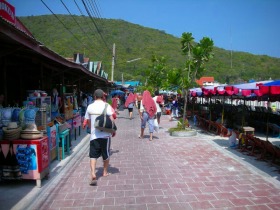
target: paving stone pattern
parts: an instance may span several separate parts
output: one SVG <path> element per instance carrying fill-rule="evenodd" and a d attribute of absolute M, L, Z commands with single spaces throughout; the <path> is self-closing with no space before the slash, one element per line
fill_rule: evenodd
<path fill-rule="evenodd" d="M 129 120 L 127 109 L 119 114 L 117 121 L 118 131 L 116 136 L 112 140 L 111 149 L 112 155 L 110 161 L 109 171 L 111 175 L 107 177 L 102 177 L 102 159 L 98 160 L 97 168 L 98 186 L 89 186 L 90 173 L 88 151 L 88 142 L 81 150 L 56 177 L 44 185 L 40 190 L 40 194 L 29 207 L 30 209 L 81 210 L 161 210 L 216 209 L 244 209 L 253 210 L 280 209 L 280 185 L 269 182 L 263 175 L 252 170 L 243 163 L 219 149 L 210 141 L 209 136 L 200 134 L 196 136 L 184 138 L 173 137 L 167 132 L 168 128 L 176 125 L 176 121 L 169 122 L 169 116 L 163 115 L 161 119 L 161 129 L 156 133 L 153 141 L 149 141 L 148 129 L 145 130 L 145 139 L 139 139 L 140 127 L 139 115 L 134 110 L 134 119 Z"/>

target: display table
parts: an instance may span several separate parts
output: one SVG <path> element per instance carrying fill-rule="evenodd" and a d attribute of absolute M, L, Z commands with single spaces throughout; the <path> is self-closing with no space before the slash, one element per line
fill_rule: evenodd
<path fill-rule="evenodd" d="M 12 142 L 14 154 L 16 155 L 20 168 L 21 173 L 22 175 L 22 179 L 29 179 L 36 180 L 37 187 L 41 187 L 41 180 L 49 174 L 49 148 L 48 137 L 44 136 L 43 138 L 32 140 L 13 140 L 9 141 L 5 140 L 0 141 L 1 146 L 5 157 L 7 156 L 9 149 L 10 142 L 11 144 Z"/>
<path fill-rule="evenodd" d="M 65 149 L 68 156 L 70 153 L 70 129 L 68 128 L 63 130 L 59 132 L 60 129 L 58 128 L 60 127 L 57 123 L 56 125 L 58 133 L 56 139 L 56 145 L 60 145 L 61 147 L 61 152 L 62 150 L 61 157 L 60 156 L 60 155 L 57 156 L 57 160 L 61 160 L 65 158 Z M 57 147 L 57 154 L 59 154 L 60 154 L 59 149 L 59 147 Z M 60 144 L 61 142 L 61 146 Z"/>
<path fill-rule="evenodd" d="M 79 137 L 81 133 L 82 118 L 80 114 L 78 113 L 77 113 L 73 115 L 73 117 L 65 121 L 71 126 L 69 127 L 70 131 L 70 135 L 69 133 L 70 139 L 70 148 L 71 146 L 71 142 L 73 137 L 74 137 L 74 140 L 78 139 L 77 138 L 77 133 Z M 73 134 L 74 136 L 72 136 Z"/>

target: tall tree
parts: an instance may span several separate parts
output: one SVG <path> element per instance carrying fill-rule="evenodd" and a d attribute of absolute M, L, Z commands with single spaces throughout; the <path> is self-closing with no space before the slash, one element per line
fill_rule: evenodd
<path fill-rule="evenodd" d="M 187 81 L 191 80 L 190 79 L 190 77 L 191 69 L 190 71 L 191 65 L 191 61 L 192 57 L 191 52 L 193 48 L 193 45 L 194 39 L 192 35 L 192 33 L 187 32 L 189 33 L 184 32 L 182 35 L 181 40 L 182 47 L 181 47 L 183 54 L 187 55 L 186 67 L 187 65 L 188 67 Z"/>
<path fill-rule="evenodd" d="M 200 42 L 196 44 L 193 42 L 194 38 L 193 39 L 192 33 L 185 33 L 185 31 L 182 35 L 181 40 L 181 45 L 182 45 L 181 49 L 184 55 L 187 55 L 186 66 L 184 70 L 182 71 L 182 75 L 180 76 L 188 78 L 184 81 L 184 82 L 182 86 L 184 98 L 184 105 L 183 120 L 183 124 L 185 124 L 186 115 L 188 99 L 188 90 L 191 86 L 195 84 L 197 77 L 202 75 L 205 69 L 204 64 L 209 61 L 209 59 L 213 57 L 213 53 L 212 53 L 214 45 L 214 44 L 213 40 L 207 37 L 203 37 L 200 41 Z M 187 70 L 187 76 L 185 73 Z"/>
<path fill-rule="evenodd" d="M 152 87 L 153 90 L 158 90 L 163 87 L 165 82 L 167 78 L 167 74 L 168 70 L 165 57 L 159 57 L 159 58 L 155 55 L 153 55 L 151 61 L 152 61 L 152 65 L 150 67 L 146 72 L 148 76 L 147 83 L 148 86 Z"/>

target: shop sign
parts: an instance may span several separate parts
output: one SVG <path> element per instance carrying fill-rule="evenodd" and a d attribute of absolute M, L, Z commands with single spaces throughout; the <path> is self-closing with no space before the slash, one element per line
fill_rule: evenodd
<path fill-rule="evenodd" d="M 6 1 L 4 0 L 0 0 L 0 16 L 4 19 L 12 23 L 13 24 L 15 24 L 16 20 L 15 13 L 15 8 L 10 4 Z"/>

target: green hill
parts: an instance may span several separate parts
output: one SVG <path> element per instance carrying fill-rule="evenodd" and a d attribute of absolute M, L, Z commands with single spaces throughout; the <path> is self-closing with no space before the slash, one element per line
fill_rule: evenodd
<path fill-rule="evenodd" d="M 130 23 L 122 20 L 108 19 L 94 19 L 83 16 L 57 15 L 57 17 L 50 15 L 44 16 L 36 16 L 20 17 L 20 19 L 33 34 L 37 40 L 45 44 L 48 48 L 65 57 L 73 57 L 73 53 L 82 53 L 92 61 L 102 61 L 104 70 L 111 75 L 112 52 L 113 44 L 116 43 L 116 62 L 114 74 L 114 80 L 121 80 L 122 74 L 125 80 L 136 79 L 136 80 L 145 81 L 144 70 L 148 68 L 151 63 L 151 58 L 152 54 L 167 57 L 168 65 L 170 69 L 175 68 L 184 68 L 185 58 L 181 53 L 180 38 L 175 37 L 162 31 Z M 226 82 L 230 83 L 246 81 L 252 79 L 258 80 L 275 79 L 280 79 L 280 59 L 267 56 L 254 55 L 249 53 L 239 52 L 232 52 L 232 57 L 230 51 L 219 48 L 214 48 L 214 57 L 207 65 L 205 76 L 214 76 L 215 80 L 222 83 Z M 126 61 L 132 60 L 137 58 L 143 58 L 134 62 L 127 63 Z"/>

